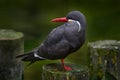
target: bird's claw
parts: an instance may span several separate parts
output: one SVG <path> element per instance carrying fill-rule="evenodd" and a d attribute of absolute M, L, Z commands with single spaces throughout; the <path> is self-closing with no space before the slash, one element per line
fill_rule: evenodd
<path fill-rule="evenodd" d="M 72 70 L 72 68 L 68 66 L 64 66 L 64 70 L 68 71 Z"/>

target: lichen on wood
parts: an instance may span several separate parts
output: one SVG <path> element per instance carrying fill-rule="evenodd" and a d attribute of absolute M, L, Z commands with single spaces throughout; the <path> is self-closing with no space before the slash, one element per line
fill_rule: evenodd
<path fill-rule="evenodd" d="M 42 80 L 89 80 L 89 72 L 87 67 L 82 65 L 78 65 L 80 66 L 73 64 L 65 64 L 68 66 L 72 67 L 72 70 L 68 71 L 65 71 L 62 66 L 62 65 L 57 63 L 53 63 L 51 64 L 47 64 L 43 66 Z"/>
<path fill-rule="evenodd" d="M 23 35 L 21 32 L 16 32 L 13 30 L 9 30 L 1 29 L 0 32 L 0 40 L 13 40 L 18 39 L 24 36 Z"/>

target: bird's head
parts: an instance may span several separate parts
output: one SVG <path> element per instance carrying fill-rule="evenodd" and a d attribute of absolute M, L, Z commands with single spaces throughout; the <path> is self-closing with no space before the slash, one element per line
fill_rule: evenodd
<path fill-rule="evenodd" d="M 57 18 L 50 20 L 53 22 L 66 22 L 75 21 L 79 21 L 80 24 L 84 26 L 86 26 L 86 22 L 85 17 L 80 11 L 72 11 L 68 13 L 66 17 L 61 18 Z"/>

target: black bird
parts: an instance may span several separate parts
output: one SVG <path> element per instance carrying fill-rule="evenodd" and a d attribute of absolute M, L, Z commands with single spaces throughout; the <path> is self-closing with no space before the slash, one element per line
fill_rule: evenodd
<path fill-rule="evenodd" d="M 69 70 L 73 69 L 69 67 L 64 65 L 64 58 L 68 56 L 70 54 L 78 50 L 83 44 L 85 40 L 86 23 L 85 16 L 79 11 L 72 11 L 68 13 L 66 17 L 61 18 L 57 18 L 50 21 L 55 22 L 65 22 L 65 23 L 52 30 L 50 33 L 40 46 L 39 46 L 33 50 L 29 52 L 26 54 L 18 55 L 17 58 L 22 58 L 22 61 L 30 61 L 32 63 L 36 61 L 43 60 L 47 60 L 45 59 L 52 60 L 61 59 L 61 60 L 64 70 Z"/>

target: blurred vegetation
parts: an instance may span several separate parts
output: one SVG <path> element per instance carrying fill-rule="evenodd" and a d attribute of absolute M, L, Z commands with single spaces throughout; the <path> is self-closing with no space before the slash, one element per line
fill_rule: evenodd
<path fill-rule="evenodd" d="M 87 29 L 86 42 L 84 46 L 78 51 L 74 54 L 72 54 L 66 58 L 66 61 L 71 62 L 78 64 L 81 64 L 88 65 L 87 46 L 87 42 L 89 41 L 93 41 L 105 39 L 113 39 L 120 40 L 120 31 L 119 33 L 120 27 L 120 0 L 0 0 L 0 28 L 3 29 L 13 29 L 24 33 L 25 45 L 25 52 L 30 50 L 36 47 L 44 40 L 51 30 L 61 24 L 62 23 L 51 23 L 50 20 L 57 17 L 63 17 L 70 11 L 74 10 L 78 10 L 82 12 L 86 16 L 87 24 Z M 41 80 L 42 65 L 48 63 L 55 62 L 57 61 L 42 61 L 34 64 L 27 68 L 25 68 L 25 80 L 33 80 L 38 79 L 36 80 Z"/>

